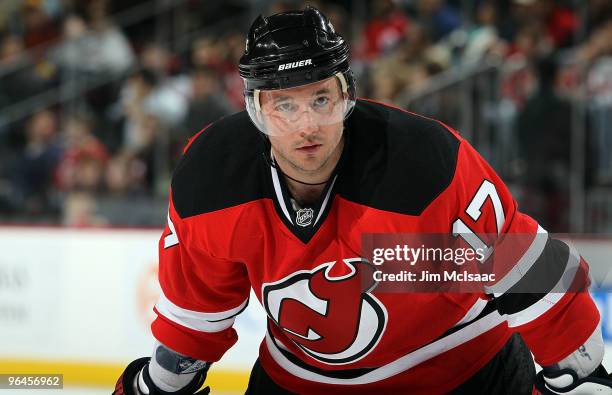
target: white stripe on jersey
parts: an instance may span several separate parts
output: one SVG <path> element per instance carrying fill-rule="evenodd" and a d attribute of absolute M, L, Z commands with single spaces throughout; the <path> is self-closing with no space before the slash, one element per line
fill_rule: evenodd
<path fill-rule="evenodd" d="M 323 202 L 319 210 L 319 212 L 315 221 L 313 225 L 316 225 L 326 208 L 327 204 L 328 204 L 331 193 L 337 178 L 337 174 L 333 180 L 330 186 Z"/>
<path fill-rule="evenodd" d="M 281 187 L 278 173 L 275 167 L 271 165 L 271 169 L 272 179 L 277 199 L 285 216 L 292 225 L 293 222 L 286 206 Z"/>
<path fill-rule="evenodd" d="M 373 383 L 401 373 L 415 366 L 469 341 L 503 323 L 505 318 L 495 311 L 447 336 L 399 358 L 394 361 L 373 370 L 358 377 L 345 379 L 328 377 L 303 368 L 295 364 L 284 356 L 268 333 L 266 333 L 266 345 L 272 357 L 278 365 L 294 376 L 307 380 L 322 383 L 340 385 L 356 385 Z"/>
<path fill-rule="evenodd" d="M 493 285 L 491 286 L 485 286 L 485 292 L 498 297 L 509 290 L 514 285 L 524 276 L 537 260 L 544 250 L 548 239 L 548 232 L 539 225 L 538 224 L 537 232 L 530 246 L 524 254 L 507 274 Z"/>
<path fill-rule="evenodd" d="M 460 326 L 473 320 L 477 318 L 482 312 L 485 308 L 489 302 L 486 300 L 479 298 L 477 300 L 467 312 L 463 318 L 454 325 L 454 327 Z"/>
<path fill-rule="evenodd" d="M 182 308 L 176 305 L 167 298 L 162 291 L 160 297 L 155 307 L 158 313 L 162 315 L 166 318 L 184 327 L 204 332 L 219 332 L 232 326 L 236 315 L 245 308 L 248 302 L 248 298 L 238 306 L 232 309 L 224 311 L 212 313 L 207 313 L 190 310 Z"/>
<path fill-rule="evenodd" d="M 536 319 L 542 315 L 555 305 L 565 294 L 571 285 L 579 268 L 581 258 L 575 248 L 569 244 L 569 254 L 567 263 L 563 274 L 553 289 L 545 296 L 537 302 L 522 311 L 512 314 L 506 316 L 509 326 L 514 327 L 520 326 L 528 323 Z"/>

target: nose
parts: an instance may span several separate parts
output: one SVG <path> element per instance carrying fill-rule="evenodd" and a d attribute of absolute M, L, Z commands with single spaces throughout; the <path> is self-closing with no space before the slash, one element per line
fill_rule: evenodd
<path fill-rule="evenodd" d="M 299 123 L 299 127 L 300 137 L 305 138 L 305 137 L 318 131 L 319 127 L 316 117 L 313 114 L 311 109 L 306 109 L 303 113 Z"/>

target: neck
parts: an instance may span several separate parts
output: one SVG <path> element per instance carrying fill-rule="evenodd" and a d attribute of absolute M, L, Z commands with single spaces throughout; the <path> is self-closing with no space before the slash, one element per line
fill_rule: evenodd
<path fill-rule="evenodd" d="M 318 201 L 340 158 L 343 149 L 344 139 L 341 139 L 336 148 L 331 155 L 329 159 L 321 168 L 311 172 L 300 171 L 284 161 L 279 155 L 277 163 L 282 171 L 289 190 L 294 199 L 301 205 L 310 205 L 314 204 Z"/>
<path fill-rule="evenodd" d="M 311 206 L 317 203 L 325 187 L 325 184 L 313 186 L 296 183 L 288 179 L 288 188 L 291 194 L 300 206 Z"/>

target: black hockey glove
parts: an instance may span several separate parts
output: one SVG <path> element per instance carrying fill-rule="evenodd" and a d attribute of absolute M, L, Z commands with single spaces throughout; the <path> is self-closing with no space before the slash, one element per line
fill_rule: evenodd
<path fill-rule="evenodd" d="M 612 379 L 601 364 L 591 375 L 580 379 L 576 373 L 570 369 L 563 369 L 555 371 L 541 371 L 537 374 L 536 381 L 536 388 L 540 391 L 542 395 L 556 395 L 560 394 L 569 395 L 612 395 Z"/>
<path fill-rule="evenodd" d="M 114 391 L 111 395 L 197 395 L 207 395 L 211 392 L 208 386 L 198 391 L 204 383 L 206 376 L 206 371 L 198 373 L 190 383 L 184 388 L 176 392 L 169 392 L 163 391 L 157 388 L 150 377 L 148 371 L 149 357 L 145 357 L 136 360 L 129 364 L 118 380 Z M 142 370 L 141 378 L 139 380 L 139 374 Z"/>

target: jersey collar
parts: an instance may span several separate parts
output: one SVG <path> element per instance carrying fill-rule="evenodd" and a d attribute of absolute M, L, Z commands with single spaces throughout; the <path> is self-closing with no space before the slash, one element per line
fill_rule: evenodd
<path fill-rule="evenodd" d="M 317 204 L 300 207 L 293 203 L 285 178 L 275 165 L 272 153 L 270 153 L 270 157 L 271 161 L 269 166 L 274 192 L 274 203 L 277 213 L 283 222 L 292 233 L 305 244 L 309 242 L 326 219 L 332 205 L 335 193 L 334 188 L 339 175 L 339 171 L 343 163 L 347 147 L 347 142 L 345 141 L 342 154 L 317 203 Z"/>

